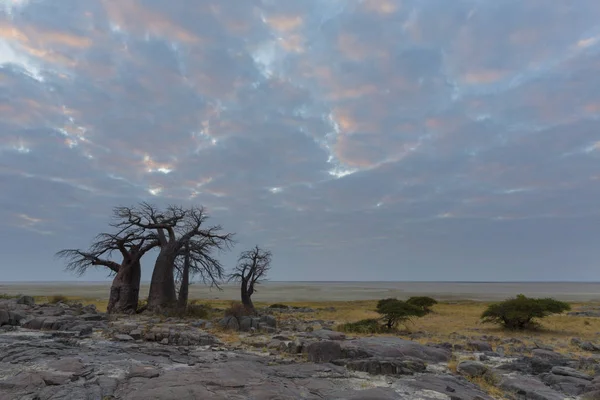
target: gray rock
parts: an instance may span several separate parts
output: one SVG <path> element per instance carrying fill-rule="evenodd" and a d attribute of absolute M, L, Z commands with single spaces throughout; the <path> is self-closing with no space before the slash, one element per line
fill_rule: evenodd
<path fill-rule="evenodd" d="M 257 318 L 246 316 L 244 316 L 239 318 L 239 330 L 245 332 L 250 331 L 252 327 L 253 328 L 258 329 L 260 320 Z"/>
<path fill-rule="evenodd" d="M 472 361 L 461 361 L 457 366 L 457 372 L 463 375 L 470 377 L 477 377 L 485 375 L 489 370 L 487 366 L 480 362 Z"/>
<path fill-rule="evenodd" d="M 342 351 L 339 342 L 333 341 L 322 341 L 311 343 L 307 348 L 307 352 L 309 361 L 316 362 L 329 362 L 338 359 L 342 358 Z"/>
<path fill-rule="evenodd" d="M 60 372 L 69 373 L 77 376 L 82 375 L 86 368 L 85 364 L 78 358 L 74 358 L 69 357 L 63 358 L 57 360 L 51 361 L 47 364 L 48 369 Z"/>
<path fill-rule="evenodd" d="M 475 351 L 480 351 L 484 352 L 493 350 L 491 345 L 488 343 L 483 341 L 473 340 L 475 341 L 470 341 L 467 343 L 467 347 L 472 350 Z"/>
<path fill-rule="evenodd" d="M 594 352 L 600 352 L 600 346 L 588 341 L 582 341 L 578 338 L 573 338 L 570 343 L 576 346 L 585 351 Z"/>
<path fill-rule="evenodd" d="M 142 338 L 142 330 L 139 329 L 135 329 L 129 332 L 129 336 L 133 338 L 134 340 L 138 340 Z"/>
<path fill-rule="evenodd" d="M 542 359 L 551 360 L 563 359 L 565 358 L 562 354 L 554 352 L 554 351 L 543 349 L 535 349 L 531 351 L 532 355 L 532 356 L 537 357 Z"/>
<path fill-rule="evenodd" d="M 583 393 L 588 385 L 589 385 L 590 381 L 586 379 L 582 379 L 571 376 L 561 375 L 557 375 L 550 373 L 542 375 L 541 379 L 547 385 L 556 390 L 569 395 L 579 395 Z"/>
<path fill-rule="evenodd" d="M 396 358 L 388 358 L 372 357 L 372 358 L 349 360 L 337 360 L 332 362 L 337 365 L 342 365 L 350 370 L 357 371 L 366 372 L 373 375 L 412 375 L 415 373 L 422 373 L 426 371 L 426 365 L 423 361 L 409 358 L 402 359 Z"/>
<path fill-rule="evenodd" d="M 593 377 L 583 372 L 577 370 L 573 368 L 561 366 L 556 366 L 551 369 L 551 373 L 555 375 L 569 376 L 584 380 L 591 381 L 593 380 Z"/>
<path fill-rule="evenodd" d="M 410 389 L 417 390 L 406 397 L 407 400 L 411 399 L 436 400 L 440 399 L 449 400 L 494 400 L 474 384 L 461 377 L 450 375 L 438 375 L 424 374 L 415 379 L 409 380 L 399 380 L 392 385 L 397 391 L 406 392 Z"/>
<path fill-rule="evenodd" d="M 28 305 L 26 306 L 31 306 L 35 305 L 35 299 L 31 296 L 23 296 L 19 298 L 18 297 L 17 304 Z"/>
<path fill-rule="evenodd" d="M 276 318 L 270 315 L 264 315 L 260 317 L 259 322 L 265 324 L 265 325 L 270 327 L 275 328 L 277 327 L 277 322 Z"/>
<path fill-rule="evenodd" d="M 114 337 L 115 340 L 122 341 L 133 341 L 134 339 L 132 336 L 124 334 L 115 334 Z"/>
<path fill-rule="evenodd" d="M 230 316 L 231 317 L 226 317 L 222 318 L 219 322 L 219 325 L 223 328 L 237 331 L 240 330 L 240 325 L 238 319 L 234 317 Z"/>
<path fill-rule="evenodd" d="M 451 356 L 451 350 L 422 345 L 418 343 L 394 337 L 369 337 L 352 340 L 340 341 L 343 357 L 352 359 L 356 358 L 377 357 L 386 357 L 397 358 L 410 357 L 432 363 L 440 363 L 449 361 Z"/>
<path fill-rule="evenodd" d="M 149 366 L 135 365 L 137 366 L 132 366 L 128 374 L 128 378 L 145 378 L 150 379 L 158 377 L 160 373 L 156 368 Z"/>
<path fill-rule="evenodd" d="M 517 376 L 513 377 L 506 377 L 502 379 L 499 386 L 504 390 L 517 396 L 517 399 L 532 400 L 564 400 L 564 395 L 552 389 L 539 380 L 532 377 L 522 376 Z"/>
<path fill-rule="evenodd" d="M 317 329 L 319 330 L 312 331 L 309 336 L 310 336 L 321 339 L 332 340 L 344 340 L 346 339 L 346 335 L 340 332 L 338 332 L 326 329 Z"/>

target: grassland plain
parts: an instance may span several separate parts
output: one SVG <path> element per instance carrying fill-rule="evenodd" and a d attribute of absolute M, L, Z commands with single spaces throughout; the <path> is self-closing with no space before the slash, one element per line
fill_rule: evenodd
<path fill-rule="evenodd" d="M 286 291 L 286 285 L 275 285 L 271 283 L 270 287 L 266 285 L 255 303 L 260 309 L 276 303 L 307 310 L 306 312 L 276 313 L 277 319 L 285 325 L 286 320 L 307 321 L 331 321 L 334 326 L 380 316 L 375 311 L 378 299 L 391 296 L 403 299 L 411 295 L 430 295 L 441 301 L 433 307 L 433 312 L 421 318 L 417 318 L 400 327 L 400 331 L 392 334 L 424 344 L 448 343 L 465 346 L 471 339 L 482 337 L 495 347 L 507 347 L 506 355 L 511 356 L 510 346 L 502 345 L 510 338 L 519 339 L 525 350 L 516 350 L 515 356 L 531 355 L 532 349 L 548 347 L 571 358 L 592 357 L 591 353 L 574 344 L 571 339 L 578 338 L 584 341 L 597 342 L 600 337 L 600 318 L 560 314 L 542 319 L 540 328 L 532 331 L 517 332 L 504 330 L 497 326 L 481 323 L 480 316 L 489 304 L 514 295 L 526 287 L 515 285 L 508 290 L 506 285 L 500 293 L 489 293 L 485 296 L 472 294 L 481 290 L 476 283 L 469 296 L 476 299 L 461 299 L 454 293 L 443 292 L 439 295 L 423 291 L 408 291 L 374 285 L 363 288 L 358 284 L 323 284 L 312 286 L 308 283 L 289 285 L 290 290 Z M 33 295 L 37 303 L 51 303 L 59 301 L 76 302 L 85 305 L 94 304 L 99 311 L 106 311 L 108 284 L 94 285 L 68 285 L 62 284 L 0 285 L 0 292 L 7 296 L 13 296 L 19 293 Z M 192 292 L 191 304 L 204 306 L 209 310 L 210 318 L 220 318 L 224 312 L 237 298 L 237 287 L 228 285 L 224 291 L 209 291 L 205 288 L 197 287 Z M 600 302 L 587 286 L 578 292 L 562 291 L 559 296 L 552 296 L 548 287 L 539 285 L 536 290 L 524 291 L 527 295 L 556 297 L 569 300 L 573 310 L 586 309 L 600 309 Z M 233 346 L 250 345 L 252 337 L 235 332 L 215 328 L 210 331 L 223 342 Z M 499 399 L 506 398 L 498 383 L 490 381 L 488 376 L 468 378 L 493 397 Z M 474 359 L 471 353 L 456 352 L 447 367 L 451 371 L 456 372 L 456 368 L 462 361 Z M 583 371 L 593 377 L 597 374 L 595 370 Z M 368 335 L 352 334 L 352 336 L 385 336 L 386 334 Z M 297 300 L 313 297 L 313 301 Z M 189 316 L 190 321 L 199 317 Z"/>

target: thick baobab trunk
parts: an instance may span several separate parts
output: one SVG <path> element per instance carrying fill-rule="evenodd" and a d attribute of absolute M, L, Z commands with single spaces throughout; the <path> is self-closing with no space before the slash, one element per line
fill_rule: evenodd
<path fill-rule="evenodd" d="M 179 291 L 178 304 L 178 309 L 183 311 L 187 308 L 189 289 L 189 253 L 186 251 L 183 269 L 182 272 L 182 277 Z"/>
<path fill-rule="evenodd" d="M 138 307 L 141 273 L 141 266 L 138 257 L 131 259 L 125 259 L 121 265 L 117 274 L 113 280 L 110 292 L 109 302 L 107 308 L 107 313 L 135 313 Z"/>
<path fill-rule="evenodd" d="M 139 260 L 124 260 L 117 274 L 113 280 L 110 293 L 109 303 L 107 309 L 108 313 L 132 313 L 136 311 L 138 306 L 141 275 L 141 268 Z"/>
<path fill-rule="evenodd" d="M 241 290 L 241 299 L 242 303 L 246 309 L 250 312 L 254 312 L 255 309 L 253 303 L 251 299 L 251 296 L 253 292 L 253 288 L 249 287 L 248 288 L 248 283 L 246 281 L 242 281 Z"/>
<path fill-rule="evenodd" d="M 163 248 L 159 254 L 156 261 L 152 276 L 148 300 L 148 309 L 158 311 L 175 307 L 177 302 L 177 297 L 175 288 L 174 273 L 174 264 L 176 257 L 176 252 L 171 249 Z"/>

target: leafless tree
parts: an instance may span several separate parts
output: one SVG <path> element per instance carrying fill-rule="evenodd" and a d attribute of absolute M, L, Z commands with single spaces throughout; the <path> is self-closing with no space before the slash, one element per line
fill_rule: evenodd
<path fill-rule="evenodd" d="M 179 286 L 178 295 L 178 308 L 183 311 L 187 307 L 189 291 L 189 287 L 191 283 L 191 277 L 198 275 L 201 281 L 206 285 L 220 289 L 219 283 L 224 279 L 225 272 L 222 263 L 212 254 L 216 251 L 222 251 L 229 250 L 233 244 L 232 235 L 223 235 L 217 236 L 214 234 L 222 228 L 218 227 L 211 227 L 212 234 L 203 236 L 190 240 L 184 244 L 175 262 L 175 268 L 178 279 Z"/>
<path fill-rule="evenodd" d="M 233 233 L 221 233 L 222 228 L 218 225 L 205 229 L 203 225 L 208 217 L 203 207 L 192 207 L 187 209 L 177 206 L 169 206 L 164 212 L 147 203 L 141 203 L 137 208 L 121 207 L 116 211 L 122 220 L 120 227 L 128 229 L 138 229 L 144 231 L 153 231 L 157 237 L 159 250 L 152 276 L 148 301 L 148 309 L 153 310 L 158 310 L 175 307 L 177 302 L 177 293 L 175 285 L 175 269 L 177 258 L 181 256 L 187 244 L 190 256 L 188 262 L 188 269 L 192 264 L 194 258 L 193 254 L 210 255 L 210 251 L 216 247 L 229 245 L 232 241 Z M 207 247 L 200 248 L 194 243 L 207 241 Z M 189 284 L 189 273 L 187 278 Z"/>
<path fill-rule="evenodd" d="M 141 265 L 140 261 L 143 255 L 159 244 L 152 235 L 140 236 L 138 232 L 125 229 L 116 234 L 102 233 L 97 236 L 88 250 L 84 251 L 76 249 L 65 249 L 55 254 L 59 257 L 67 260 L 66 269 L 79 275 L 83 275 L 90 267 L 106 267 L 115 275 L 112 282 L 107 310 L 110 313 L 132 313 L 137 310 L 141 276 Z M 111 260 L 112 252 L 119 251 L 122 259 L 121 264 Z"/>
<path fill-rule="evenodd" d="M 229 281 L 237 281 L 241 283 L 241 300 L 243 305 L 250 311 L 254 311 L 254 306 L 251 297 L 256 291 L 256 285 L 265 279 L 267 273 L 270 269 L 270 265 L 272 260 L 272 253 L 256 246 L 252 249 L 241 253 L 238 259 L 238 262 L 234 270 L 229 276 Z"/>

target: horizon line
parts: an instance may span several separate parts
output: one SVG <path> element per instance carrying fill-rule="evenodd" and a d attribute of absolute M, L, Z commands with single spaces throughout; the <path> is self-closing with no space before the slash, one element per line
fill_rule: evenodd
<path fill-rule="evenodd" d="M 600 281 L 558 280 L 290 280 L 286 281 L 282 280 L 267 280 L 263 283 L 470 283 L 484 283 L 488 284 L 501 283 L 581 283 L 598 284 Z M 79 280 L 60 280 L 26 281 L 22 280 L 8 281 L 0 281 L 0 285 L 7 284 L 36 284 L 59 283 L 111 283 L 111 279 L 105 280 L 91 280 L 87 281 Z M 152 281 L 141 281 L 142 284 L 148 284 Z M 199 282 L 197 283 L 192 283 L 192 285 L 205 285 Z M 219 284 L 227 284 L 227 282 L 219 282 Z"/>

